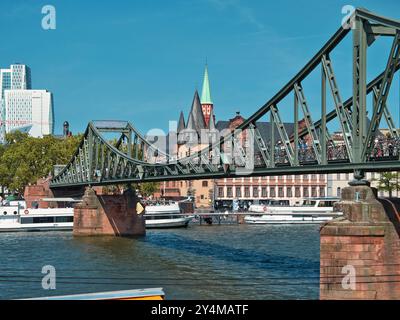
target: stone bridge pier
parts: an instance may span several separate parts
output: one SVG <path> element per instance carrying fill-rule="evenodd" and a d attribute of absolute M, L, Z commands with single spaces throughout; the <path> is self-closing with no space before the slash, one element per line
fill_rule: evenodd
<path fill-rule="evenodd" d="M 129 187 L 122 195 L 97 195 L 95 190 L 91 187 L 87 187 L 81 202 L 74 207 L 74 223 L 73 232 L 74 236 L 122 236 L 126 237 L 137 236 L 142 236 L 146 234 L 144 213 L 136 213 L 136 206 L 139 201 L 134 191 Z"/>
<path fill-rule="evenodd" d="M 341 201 L 336 204 L 334 210 L 344 212 L 344 217 L 329 222 L 323 225 L 320 230 L 320 299 L 400 299 L 400 219 L 399 215 L 400 201 L 396 199 L 378 199 L 376 189 L 365 186 L 351 186 L 343 189 Z"/>

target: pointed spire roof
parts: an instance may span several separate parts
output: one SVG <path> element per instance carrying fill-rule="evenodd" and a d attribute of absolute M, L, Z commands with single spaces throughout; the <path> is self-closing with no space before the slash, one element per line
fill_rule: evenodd
<path fill-rule="evenodd" d="M 185 129 L 185 124 L 184 115 L 182 111 L 181 111 L 178 123 L 177 131 L 178 133 Z"/>
<path fill-rule="evenodd" d="M 196 143 L 198 139 L 198 136 L 197 131 L 195 127 L 195 122 L 194 117 L 192 112 L 191 112 L 188 119 L 187 125 L 183 132 L 184 132 L 184 141 L 189 144 Z"/>
<path fill-rule="evenodd" d="M 210 116 L 209 125 L 208 129 L 211 131 L 216 130 L 215 121 L 215 119 L 213 110 L 212 108 Z"/>
<path fill-rule="evenodd" d="M 194 113 L 190 112 L 186 126 L 186 128 L 185 128 L 187 131 L 192 130 L 196 130 L 195 125 L 193 114 Z"/>
<path fill-rule="evenodd" d="M 206 63 L 205 69 L 203 83 L 201 99 L 201 103 L 204 104 L 213 104 L 211 97 L 209 80 L 208 71 L 208 66 Z"/>
<path fill-rule="evenodd" d="M 188 128 L 190 118 L 192 118 L 193 124 L 193 129 L 200 133 L 200 130 L 205 129 L 206 127 L 204 116 L 203 114 L 199 96 L 197 91 L 196 89 L 194 96 L 190 113 L 187 128 Z"/>

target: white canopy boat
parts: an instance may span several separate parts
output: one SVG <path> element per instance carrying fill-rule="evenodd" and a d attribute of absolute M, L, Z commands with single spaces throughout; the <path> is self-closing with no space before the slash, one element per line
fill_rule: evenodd
<path fill-rule="evenodd" d="M 255 204 L 250 206 L 249 211 L 254 214 L 244 217 L 244 222 L 251 224 L 301 224 L 320 223 L 334 219 L 343 215 L 343 212 L 333 212 L 333 204 L 339 200 L 339 198 L 324 198 L 305 198 L 300 206 L 277 206 L 259 205 Z"/>
<path fill-rule="evenodd" d="M 193 215 L 182 214 L 180 208 L 179 203 L 170 203 L 168 204 L 163 204 L 147 205 L 145 208 L 146 228 L 166 228 L 187 227 L 189 223 L 194 217 Z"/>
<path fill-rule="evenodd" d="M 72 207 L 60 208 L 26 208 L 25 202 L 20 201 L 15 205 L 0 206 L 0 232 L 35 231 L 52 231 L 56 230 L 63 231 L 69 231 L 73 229 L 73 222 L 74 212 Z M 51 198 L 51 202 L 79 202 L 71 198 Z"/>

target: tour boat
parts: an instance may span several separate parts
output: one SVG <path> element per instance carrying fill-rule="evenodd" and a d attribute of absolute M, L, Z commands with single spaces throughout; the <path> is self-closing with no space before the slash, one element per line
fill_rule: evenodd
<path fill-rule="evenodd" d="M 166 228 L 187 227 L 190 222 L 194 217 L 193 215 L 182 214 L 180 208 L 179 203 L 173 202 L 175 203 L 161 204 L 150 204 L 145 207 L 145 214 L 146 228 Z"/>
<path fill-rule="evenodd" d="M 26 204 L 21 202 L 17 205 L 1 206 L 0 209 L 0 232 L 35 231 L 51 231 L 55 230 L 62 231 L 69 231 L 73 229 L 73 222 L 74 212 L 72 207 L 62 208 L 26 208 Z M 57 202 L 65 202 L 66 198 L 59 199 L 55 198 L 50 201 Z M 77 201 L 69 198 L 67 202 L 75 202 Z"/>
<path fill-rule="evenodd" d="M 339 200 L 339 198 L 308 198 L 303 200 L 302 204 L 299 206 L 281 206 L 255 205 L 250 206 L 249 211 L 254 214 L 244 217 L 244 222 L 251 224 L 302 224 L 319 223 L 331 220 L 335 218 L 343 215 L 342 212 L 333 212 L 333 204 Z"/>

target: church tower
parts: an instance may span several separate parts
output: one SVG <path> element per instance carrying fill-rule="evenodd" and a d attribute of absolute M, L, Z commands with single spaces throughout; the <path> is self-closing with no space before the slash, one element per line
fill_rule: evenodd
<path fill-rule="evenodd" d="M 201 101 L 202 110 L 204 117 L 205 123 L 207 128 L 209 127 L 210 119 L 210 118 L 213 113 L 213 103 L 211 99 L 210 87 L 208 73 L 208 67 L 206 63 L 202 90 Z"/>

